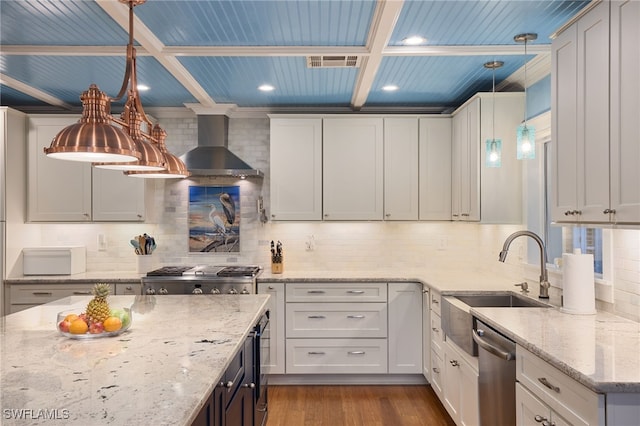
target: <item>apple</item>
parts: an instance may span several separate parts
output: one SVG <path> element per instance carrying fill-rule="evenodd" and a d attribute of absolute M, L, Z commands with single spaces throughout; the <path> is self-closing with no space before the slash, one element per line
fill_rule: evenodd
<path fill-rule="evenodd" d="M 104 328 L 102 322 L 93 322 L 89 327 L 89 333 L 94 334 L 99 334 L 103 332 L 104 332 Z"/>
<path fill-rule="evenodd" d="M 69 321 L 64 320 L 60 322 L 58 326 L 60 331 L 68 333 L 71 322 Z"/>
<path fill-rule="evenodd" d="M 123 309 L 113 309 L 111 312 L 111 316 L 118 317 L 120 320 L 122 324 L 122 328 L 126 328 L 130 323 L 131 319 L 128 313 Z"/>

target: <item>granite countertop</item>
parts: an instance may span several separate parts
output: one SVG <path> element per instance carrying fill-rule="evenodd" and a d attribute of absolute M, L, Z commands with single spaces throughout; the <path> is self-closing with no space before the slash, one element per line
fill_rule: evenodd
<path fill-rule="evenodd" d="M 97 271 L 93 272 L 87 272 L 70 275 L 25 275 L 17 277 L 10 277 L 3 281 L 7 284 L 68 284 L 94 282 L 121 283 L 139 282 L 143 274 L 133 271 Z"/>
<path fill-rule="evenodd" d="M 594 315 L 575 315 L 561 312 L 558 308 L 472 308 L 471 312 L 477 317 L 541 358 L 595 392 L 602 393 L 640 393 L 640 324 L 605 312 L 599 312 Z"/>
<path fill-rule="evenodd" d="M 109 301 L 111 307 L 132 306 L 133 320 L 131 328 L 119 336 L 87 340 L 75 340 L 60 335 L 56 329 L 56 314 L 63 310 L 83 311 L 90 297 L 73 296 L 0 318 L 0 358 L 2 425 L 49 424 L 53 421 L 37 417 L 43 409 L 57 416 L 57 424 L 73 425 L 129 424 L 190 425 L 226 369 L 231 359 L 244 343 L 244 339 L 266 308 L 269 295 L 235 296 L 220 295 L 196 297 L 185 296 L 110 296 Z M 27 419 L 17 420 L 6 410 L 26 410 Z"/>

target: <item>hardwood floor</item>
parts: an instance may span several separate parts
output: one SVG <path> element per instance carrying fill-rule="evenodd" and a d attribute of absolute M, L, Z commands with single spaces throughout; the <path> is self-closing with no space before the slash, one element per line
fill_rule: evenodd
<path fill-rule="evenodd" d="M 378 386 L 365 385 L 359 386 L 319 385 L 295 386 L 271 385 L 268 391 L 268 405 L 269 409 L 267 426 L 354 426 L 368 425 L 401 426 L 423 425 L 436 426 L 456 426 L 449 416 L 430 386 L 422 385 L 410 385 L 402 386 L 392 385 Z"/>

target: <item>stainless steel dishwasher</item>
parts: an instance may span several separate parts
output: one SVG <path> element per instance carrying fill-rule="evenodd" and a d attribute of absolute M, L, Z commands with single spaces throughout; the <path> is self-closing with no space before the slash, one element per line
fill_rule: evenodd
<path fill-rule="evenodd" d="M 516 424 L 516 400 L 515 395 L 516 373 L 516 344 L 509 339 L 479 320 L 474 320 L 473 339 L 479 346 L 478 357 L 479 374 L 478 385 L 480 420 L 480 426 L 512 426 Z"/>

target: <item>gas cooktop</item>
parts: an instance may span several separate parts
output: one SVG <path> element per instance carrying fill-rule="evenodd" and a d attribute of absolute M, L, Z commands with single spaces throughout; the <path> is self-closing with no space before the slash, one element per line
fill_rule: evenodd
<path fill-rule="evenodd" d="M 147 277 L 172 277 L 187 276 L 220 277 L 255 277 L 260 271 L 260 267 L 252 265 L 250 266 L 226 266 L 204 265 L 196 266 L 165 266 L 147 273 Z"/>

